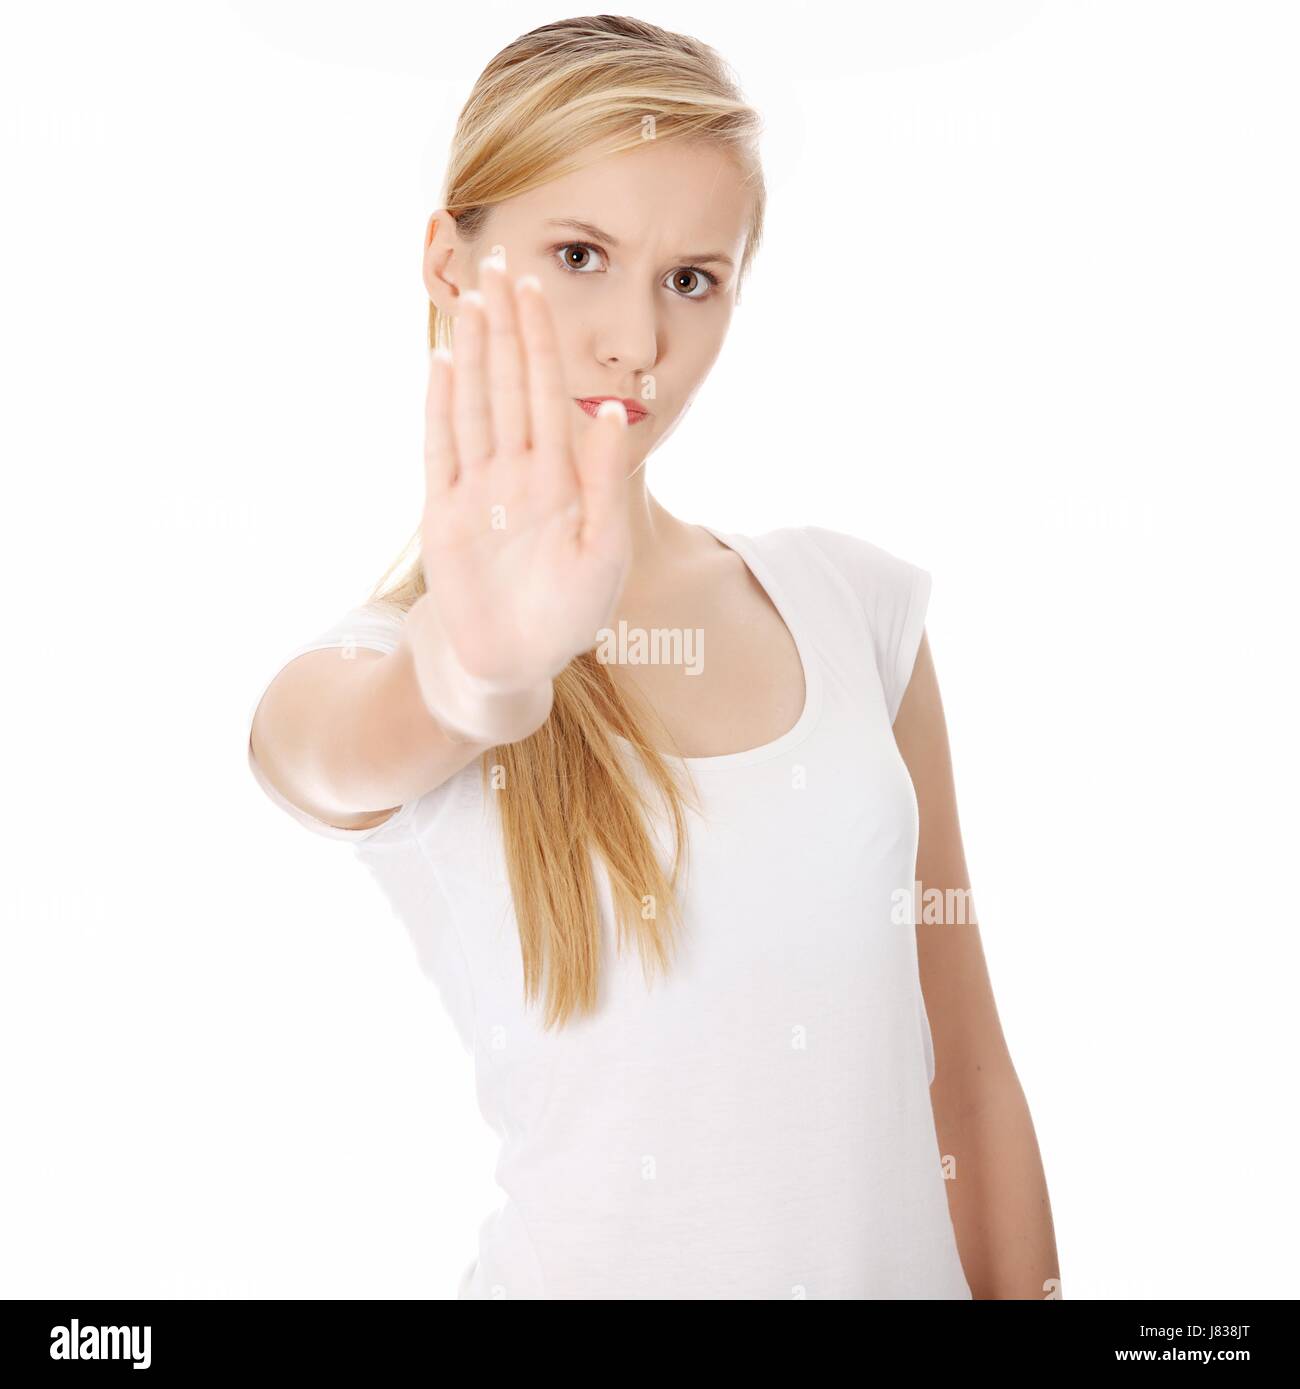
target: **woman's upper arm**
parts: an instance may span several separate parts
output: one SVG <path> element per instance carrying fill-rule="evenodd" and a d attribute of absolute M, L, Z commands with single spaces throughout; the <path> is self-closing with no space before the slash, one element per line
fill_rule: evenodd
<path fill-rule="evenodd" d="M 916 931 L 921 984 L 934 1045 L 936 1072 L 934 1090 L 936 1105 L 946 1093 L 963 1106 L 977 1104 L 983 1087 L 1015 1076 L 999 1019 L 976 920 L 960 827 L 948 734 L 937 676 L 927 634 L 923 631 L 914 667 L 894 724 L 894 736 L 915 788 L 920 823 L 916 871 L 919 888 Z"/>

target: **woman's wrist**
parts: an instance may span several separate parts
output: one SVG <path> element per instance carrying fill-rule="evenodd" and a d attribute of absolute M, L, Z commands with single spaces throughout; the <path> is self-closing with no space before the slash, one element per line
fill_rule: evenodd
<path fill-rule="evenodd" d="M 509 687 L 471 675 L 461 666 L 449 644 L 429 594 L 425 593 L 410 607 L 401 637 L 409 649 L 420 695 L 430 715 L 453 740 L 490 746 L 517 742 L 535 732 L 548 718 L 553 700 L 553 681 L 548 677 L 526 687 Z"/>

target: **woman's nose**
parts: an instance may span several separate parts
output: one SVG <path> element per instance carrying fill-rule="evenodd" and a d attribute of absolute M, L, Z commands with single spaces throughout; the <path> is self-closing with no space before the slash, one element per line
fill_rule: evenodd
<path fill-rule="evenodd" d="M 660 333 L 654 305 L 640 296 L 626 295 L 613 300 L 605 306 L 606 316 L 599 329 L 596 344 L 597 355 L 603 363 L 630 372 L 642 372 L 651 369 L 658 360 Z"/>

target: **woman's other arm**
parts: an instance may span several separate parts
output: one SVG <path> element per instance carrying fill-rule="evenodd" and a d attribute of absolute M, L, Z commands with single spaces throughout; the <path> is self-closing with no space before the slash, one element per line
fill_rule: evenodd
<path fill-rule="evenodd" d="M 948 1184 L 950 1212 L 967 1281 L 975 1299 L 1038 1299 L 1059 1294 L 1059 1265 L 1047 1185 L 1031 1116 L 1003 1035 L 974 914 L 958 814 L 946 722 L 927 635 L 923 634 L 912 676 L 894 724 L 895 737 L 917 794 L 920 824 L 916 877 L 922 894 L 916 929 L 921 982 L 933 1038 L 936 1070 L 931 1096 L 941 1154 L 954 1160 L 955 1178 Z M 925 893 L 937 888 L 945 907 L 941 923 L 924 921 Z M 953 903 L 966 903 L 965 915 L 950 910 Z"/>

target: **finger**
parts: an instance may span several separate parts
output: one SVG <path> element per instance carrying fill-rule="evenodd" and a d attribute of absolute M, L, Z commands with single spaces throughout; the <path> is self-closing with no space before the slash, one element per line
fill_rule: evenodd
<path fill-rule="evenodd" d="M 530 480 L 541 495 L 556 505 L 571 497 L 578 483 L 572 464 L 571 442 L 574 436 L 573 410 L 579 409 L 566 390 L 554 321 L 537 276 L 524 276 L 516 285 L 516 301 L 525 355 L 530 421 L 530 440 L 533 453 L 533 476 Z"/>
<path fill-rule="evenodd" d="M 424 460 L 425 464 L 426 503 L 441 497 L 455 482 L 458 469 L 451 415 L 453 368 L 451 354 L 444 348 L 439 347 L 430 352 L 429 371 L 426 391 Z"/>
<path fill-rule="evenodd" d="M 482 298 L 478 291 L 468 290 L 460 295 L 460 309 L 455 320 L 453 347 L 453 423 L 457 459 L 462 477 L 484 464 L 492 455 L 493 443 L 485 380 L 486 328 Z"/>
<path fill-rule="evenodd" d="M 577 471 L 581 490 L 582 525 L 578 536 L 581 549 L 612 559 L 622 552 L 624 535 L 627 529 L 630 480 L 627 457 L 627 416 L 622 401 L 605 401 L 600 407 L 592 427 L 579 450 Z"/>
<path fill-rule="evenodd" d="M 528 447 L 528 422 L 525 365 L 518 329 L 514 293 L 503 262 L 490 257 L 480 262 L 480 279 L 486 311 L 488 334 L 487 347 L 489 402 L 496 458 L 517 457 Z"/>

